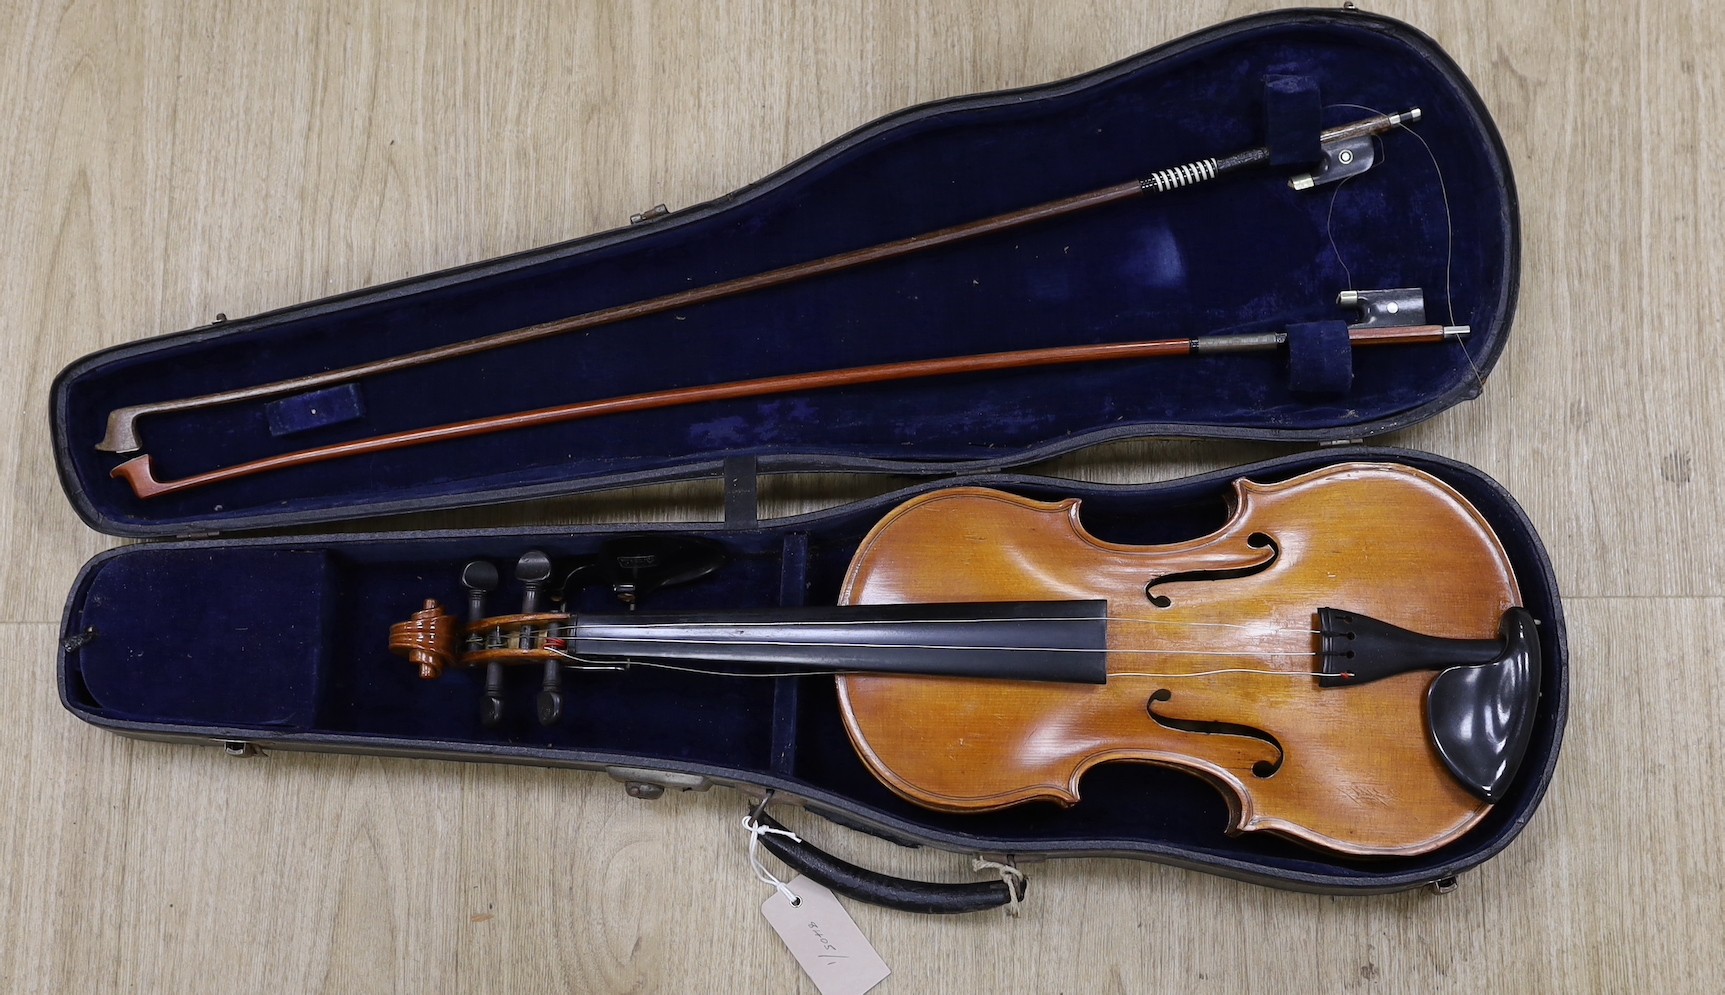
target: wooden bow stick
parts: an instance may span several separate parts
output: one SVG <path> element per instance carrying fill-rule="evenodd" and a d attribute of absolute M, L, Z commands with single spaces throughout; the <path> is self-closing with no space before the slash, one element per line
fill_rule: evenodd
<path fill-rule="evenodd" d="M 911 254 L 1118 202 L 1148 193 L 1162 193 L 1270 162 L 1270 148 L 1257 147 L 1219 158 L 1210 158 L 1158 171 L 1148 177 L 974 221 L 756 274 L 505 332 L 315 374 L 192 397 L 121 407 L 110 412 L 98 450 L 117 453 L 135 452 L 141 448 L 137 425 L 141 417 L 278 397 L 329 386 L 662 313 Z M 1376 115 L 1320 132 L 1320 144 L 1326 149 L 1356 141 L 1420 119 L 1416 108 L 1401 113 Z M 1297 176 L 1291 184 L 1302 190 L 1337 174 Z M 134 460 L 116 469 L 115 475 L 132 479 Z"/>
<path fill-rule="evenodd" d="M 156 480 L 150 454 L 141 455 L 116 466 L 110 475 L 126 480 L 139 498 L 151 498 L 281 469 L 501 432 L 557 424 L 595 417 L 708 402 L 755 398 L 787 393 L 967 373 L 975 373 L 1079 363 L 1274 350 L 1287 343 L 1287 332 L 1266 332 L 1048 348 L 893 363 L 689 387 L 588 401 L 395 433 L 264 458 L 174 480 Z M 1350 345 L 1431 343 L 1463 338 L 1470 332 L 1466 326 L 1384 324 L 1373 320 L 1370 304 L 1365 304 L 1367 319 L 1348 328 Z M 1366 293 L 1346 292 L 1341 301 L 1359 306 Z M 1385 292 L 1400 296 L 1407 291 Z"/>

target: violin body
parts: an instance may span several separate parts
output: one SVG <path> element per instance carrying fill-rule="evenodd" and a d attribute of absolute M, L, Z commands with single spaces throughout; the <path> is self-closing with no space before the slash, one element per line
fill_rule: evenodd
<path fill-rule="evenodd" d="M 1186 543 L 1137 547 L 1103 542 L 1084 531 L 1077 499 L 1048 504 L 989 490 L 965 488 L 928 493 L 893 510 L 863 541 L 845 579 L 841 600 L 850 604 L 922 602 L 1103 599 L 1109 603 L 1108 683 L 1095 686 L 917 677 L 842 676 L 837 679 L 843 719 L 853 744 L 873 774 L 900 795 L 923 806 L 948 811 L 982 811 L 1038 800 L 1076 804 L 1084 772 L 1102 762 L 1144 762 L 1179 768 L 1212 782 L 1229 800 L 1231 832 L 1266 831 L 1352 855 L 1407 855 L 1435 850 L 1473 827 L 1490 807 L 1449 774 L 1429 734 L 1426 701 L 1436 675 L 1418 670 L 1351 687 L 1324 688 L 1310 675 L 1319 649 L 1316 609 L 1337 606 L 1440 638 L 1489 639 L 1520 596 L 1503 547 L 1477 511 L 1447 485 L 1420 471 L 1378 464 L 1340 464 L 1272 485 L 1237 480 L 1233 516 L 1218 532 Z"/>

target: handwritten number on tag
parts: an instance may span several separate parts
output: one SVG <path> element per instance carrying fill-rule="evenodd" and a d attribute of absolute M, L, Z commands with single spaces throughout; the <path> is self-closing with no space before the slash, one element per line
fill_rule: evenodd
<path fill-rule="evenodd" d="M 890 970 L 830 890 L 800 875 L 788 882 L 788 888 L 799 900 L 795 906 L 782 894 L 776 892 L 763 903 L 761 911 L 822 995 L 862 995 L 872 989 L 890 974 Z"/>

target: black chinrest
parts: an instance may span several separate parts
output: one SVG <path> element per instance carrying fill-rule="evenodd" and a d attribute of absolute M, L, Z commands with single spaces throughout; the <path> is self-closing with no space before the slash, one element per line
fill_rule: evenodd
<path fill-rule="evenodd" d="M 1433 741 L 1448 768 L 1470 791 L 1492 804 L 1502 799 L 1523 758 L 1531 737 L 1540 686 L 1538 635 L 1533 618 L 1524 608 L 1512 608 L 1504 614 L 1500 627 L 1504 645 L 1497 659 L 1487 664 L 1454 667 L 1439 673 L 1428 693 L 1427 707 Z"/>

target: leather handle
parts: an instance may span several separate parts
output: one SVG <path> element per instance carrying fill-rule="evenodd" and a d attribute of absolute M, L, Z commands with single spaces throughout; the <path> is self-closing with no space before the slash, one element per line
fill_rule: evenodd
<path fill-rule="evenodd" d="M 958 914 L 997 908 L 1024 897 L 1026 886 L 1021 878 L 1012 891 L 1004 880 L 958 884 L 945 884 L 895 877 L 868 870 L 833 856 L 800 839 L 774 833 L 764 833 L 759 836 L 762 845 L 788 866 L 838 894 L 867 903 L 904 911 L 928 914 Z M 757 813 L 752 817 L 762 826 L 783 832 L 786 827 L 762 813 Z"/>

